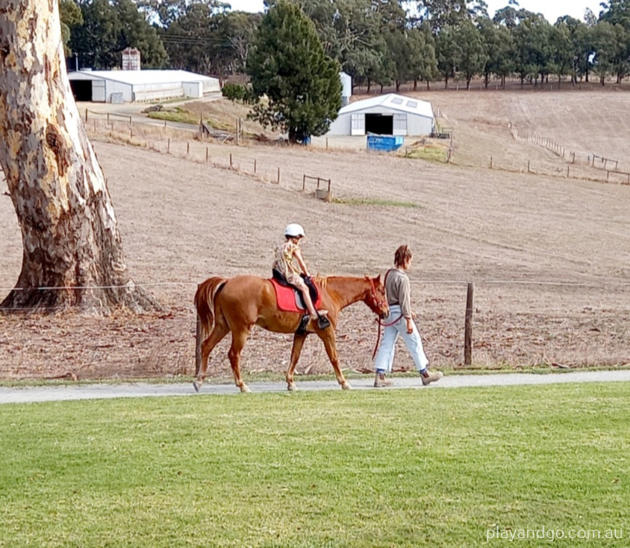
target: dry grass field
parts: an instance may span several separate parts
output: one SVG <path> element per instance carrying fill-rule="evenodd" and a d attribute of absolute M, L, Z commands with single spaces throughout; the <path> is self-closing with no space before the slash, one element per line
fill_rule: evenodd
<path fill-rule="evenodd" d="M 122 311 L 105 318 L 86 318 L 73 314 L 0 316 L 0 378 L 133 378 L 191 374 L 194 369 L 195 318 L 192 299 L 197 283 L 210 276 L 248 273 L 269 276 L 273 249 L 288 222 L 301 222 L 308 233 L 303 249 L 312 271 L 328 274 L 362 275 L 383 272 L 390 266 L 396 246 L 406 242 L 414 249 L 413 304 L 431 364 L 439 368 L 462 368 L 466 282 L 475 283 L 473 363 L 475 368 L 616 366 L 630 363 L 630 186 L 592 181 L 584 159 L 584 179 L 563 177 L 568 161 L 522 138 L 530 131 L 549 138 L 582 155 L 595 153 L 619 160 L 619 167 L 629 169 L 630 94 L 624 92 L 595 90 L 542 92 L 434 91 L 416 94 L 433 102 L 443 125 L 454 128 L 453 164 L 447 165 L 336 147 L 331 139 L 329 150 L 250 143 L 239 146 L 173 138 L 167 155 L 166 135 L 157 130 L 126 139 L 134 145 L 116 143 L 103 134 L 93 138 L 114 202 L 132 277 L 160 300 L 164 311 L 137 317 Z M 344 369 L 369 370 L 376 333 L 375 319 L 364 305 L 353 305 L 342 314 L 337 341 Z M 6 294 L 17 280 L 21 258 L 20 233 L 10 199 L 0 195 L 0 298 Z M 255 330 L 244 352 L 244 372 L 277 372 L 287 367 L 291 338 Z M 322 344 L 314 337 L 307 341 L 298 372 L 331 372 Z M 331 179 L 335 203 L 314 199 L 312 182 L 302 192 L 303 174 Z M 215 351 L 208 371 L 215 376 L 228 375 L 227 339 Z M 396 365 L 402 369 L 413 366 L 402 348 Z M 527 161 L 539 173 L 527 173 Z M 488 169 L 491 155 L 495 169 Z"/>

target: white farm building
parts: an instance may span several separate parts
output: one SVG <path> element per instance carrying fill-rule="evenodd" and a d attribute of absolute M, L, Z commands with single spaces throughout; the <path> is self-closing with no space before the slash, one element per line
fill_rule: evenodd
<path fill-rule="evenodd" d="M 102 71 L 82 70 L 68 73 L 73 95 L 77 101 L 86 101 L 118 103 L 140 101 L 156 100 L 177 97 L 201 97 L 206 94 L 221 91 L 218 79 L 182 70 L 120 70 Z"/>
<path fill-rule="evenodd" d="M 337 119 L 331 123 L 328 135 L 365 135 L 370 134 L 410 136 L 429 135 L 433 132 L 435 122 L 431 103 L 429 102 L 392 93 L 351 103 L 340 109 Z"/>

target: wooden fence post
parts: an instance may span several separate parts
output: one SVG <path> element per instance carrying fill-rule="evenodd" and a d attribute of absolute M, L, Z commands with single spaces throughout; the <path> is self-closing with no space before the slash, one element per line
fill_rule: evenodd
<path fill-rule="evenodd" d="M 167 143 L 167 154 L 170 154 L 170 146 L 171 140 L 172 139 L 168 138 Z"/>
<path fill-rule="evenodd" d="M 187 142 L 187 155 L 189 155 L 190 151 L 190 142 Z"/>
<path fill-rule="evenodd" d="M 254 174 L 256 174 L 257 170 L 257 161 L 258 160 L 254 159 Z"/>
<path fill-rule="evenodd" d="M 207 146 L 206 147 L 206 164 L 209 160 L 209 150 Z"/>
<path fill-rule="evenodd" d="M 464 345 L 464 365 L 469 366 L 472 364 L 472 327 L 473 305 L 473 283 L 469 282 L 467 285 L 467 294 L 466 305 L 465 322 Z"/>
<path fill-rule="evenodd" d="M 230 153 L 229 156 L 230 169 L 234 168 L 233 167 L 233 160 L 232 153 Z"/>
<path fill-rule="evenodd" d="M 278 166 L 277 173 L 277 184 L 280 184 L 281 176 L 280 168 Z"/>

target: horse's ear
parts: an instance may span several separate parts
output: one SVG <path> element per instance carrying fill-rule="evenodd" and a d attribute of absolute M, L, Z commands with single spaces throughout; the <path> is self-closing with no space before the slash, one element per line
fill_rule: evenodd
<path fill-rule="evenodd" d="M 379 273 L 375 279 L 377 283 L 380 283 L 381 281 L 381 274 Z"/>

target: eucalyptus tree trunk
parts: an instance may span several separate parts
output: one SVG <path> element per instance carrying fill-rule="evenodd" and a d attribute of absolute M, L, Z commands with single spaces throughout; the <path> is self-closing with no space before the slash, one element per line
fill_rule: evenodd
<path fill-rule="evenodd" d="M 46 311 L 75 306 L 90 312 L 105 313 L 112 307 L 123 306 L 138 311 L 154 307 L 154 301 L 132 283 L 127 272 L 116 218 L 104 177 L 82 123 L 71 92 L 65 66 L 57 0 L 3 0 L 0 4 L 0 161 L 21 229 L 23 248 L 22 268 L 16 285 L 0 307 Z"/>

